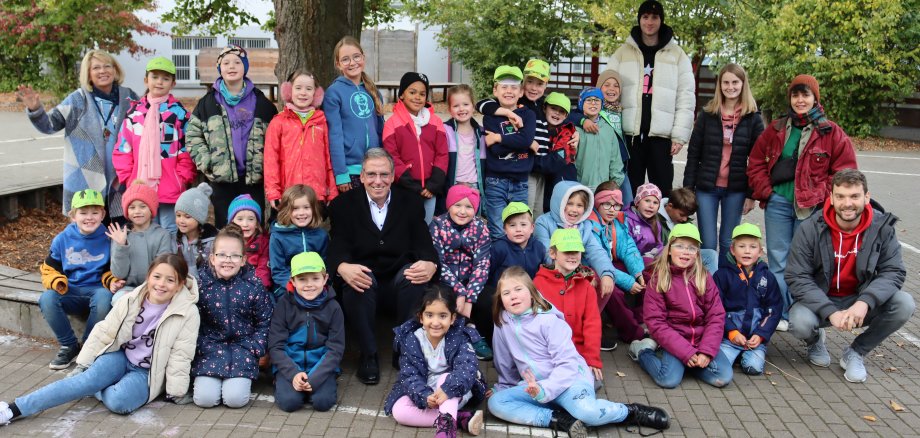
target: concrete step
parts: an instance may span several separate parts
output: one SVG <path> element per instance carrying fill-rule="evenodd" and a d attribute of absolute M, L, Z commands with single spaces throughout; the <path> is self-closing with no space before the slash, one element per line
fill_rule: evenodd
<path fill-rule="evenodd" d="M 0 266 L 0 328 L 32 337 L 43 338 L 54 340 L 56 337 L 44 319 L 38 303 L 41 296 L 45 290 L 42 286 L 40 275 L 36 272 L 27 272 L 4 266 Z M 68 315 L 74 331 L 79 339 L 85 329 L 86 315 Z"/>

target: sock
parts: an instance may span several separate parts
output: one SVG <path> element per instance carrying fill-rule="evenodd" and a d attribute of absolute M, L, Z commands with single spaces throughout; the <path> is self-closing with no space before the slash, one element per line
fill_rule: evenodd
<path fill-rule="evenodd" d="M 13 403 L 9 405 L 9 409 L 11 410 L 12 414 L 12 418 L 16 418 L 22 415 L 20 410 L 14 401 Z"/>

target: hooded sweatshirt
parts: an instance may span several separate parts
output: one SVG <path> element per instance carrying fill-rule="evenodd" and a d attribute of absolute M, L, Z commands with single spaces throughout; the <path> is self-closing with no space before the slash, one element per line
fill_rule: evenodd
<path fill-rule="evenodd" d="M 542 243 L 547 250 L 550 248 L 550 241 L 552 233 L 559 228 L 577 228 L 580 232 L 585 249 L 583 263 L 597 272 L 600 277 L 607 276 L 615 278 L 614 270 L 609 252 L 604 249 L 593 233 L 593 227 L 587 220 L 592 211 L 593 202 L 593 192 L 585 186 L 571 181 L 561 181 L 554 187 L 550 205 L 550 211 L 542 215 L 537 219 L 534 237 Z M 584 191 L 589 195 L 584 212 L 573 225 L 564 219 L 565 215 L 564 210 L 569 197 L 577 191 Z M 552 263 L 547 251 L 544 255 L 544 264 Z"/>
<path fill-rule="evenodd" d="M 124 246 L 112 241 L 111 246 L 111 266 L 112 274 L 117 278 L 125 280 L 128 287 L 135 287 L 146 281 L 147 272 L 150 264 L 157 255 L 173 252 L 171 233 L 156 223 L 151 223 L 145 231 L 137 231 L 131 230 L 127 235 L 127 241 Z"/>
<path fill-rule="evenodd" d="M 871 224 L 873 216 L 873 208 L 867 205 L 860 217 L 860 221 L 852 231 L 846 232 L 842 231 L 838 225 L 835 210 L 828 198 L 825 202 L 823 213 L 824 219 L 829 228 L 835 259 L 831 280 L 828 291 L 828 296 L 843 297 L 857 294 L 859 283 L 856 272 L 856 264 L 857 255 L 862 246 L 864 238 L 862 234 Z"/>
<path fill-rule="evenodd" d="M 377 114 L 374 100 L 363 84 L 357 85 L 343 76 L 339 76 L 326 90 L 322 108 L 325 113 L 329 130 L 329 151 L 336 184 L 350 183 L 350 175 L 359 175 L 364 154 L 368 149 L 381 146 L 381 142 L 384 120 L 382 115 Z"/>
<path fill-rule="evenodd" d="M 277 298 L 282 294 L 291 277 L 290 272 L 290 260 L 299 253 L 313 251 L 318 253 L 325 261 L 329 238 L 328 233 L 323 228 L 298 227 L 294 225 L 287 226 L 273 223 L 271 227 L 269 250 L 270 264 L 273 282 L 276 288 L 274 292 Z"/>
<path fill-rule="evenodd" d="M 298 372 L 306 372 L 310 385 L 318 385 L 330 378 L 334 379 L 341 371 L 339 367 L 345 350 L 345 330 L 343 313 L 333 289 L 327 287 L 322 295 L 313 300 L 300 299 L 293 293 L 283 295 L 278 301 L 271 318 L 271 324 L 268 337 L 268 347 L 275 377 L 290 383 Z"/>
<path fill-rule="evenodd" d="M 576 349 L 590 367 L 603 368 L 603 364 L 600 356 L 601 332 L 601 321 L 597 303 L 596 282 L 596 277 L 593 271 L 585 266 L 581 266 L 569 276 L 565 276 L 557 270 L 542 265 L 534 280 L 534 284 L 544 297 L 548 301 L 559 311 L 564 314 L 565 321 L 572 330 L 572 341 Z"/>

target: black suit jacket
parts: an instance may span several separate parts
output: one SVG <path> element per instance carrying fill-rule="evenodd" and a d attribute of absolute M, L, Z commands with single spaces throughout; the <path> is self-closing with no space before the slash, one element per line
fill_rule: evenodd
<path fill-rule="evenodd" d="M 340 263 L 355 263 L 368 266 L 377 277 L 393 277 L 404 265 L 424 260 L 439 264 L 438 256 L 434 248 L 428 227 L 424 221 L 425 215 L 423 205 L 419 196 L 396 186 L 391 186 L 391 198 L 383 228 L 379 229 L 372 219 L 366 191 L 364 186 L 347 191 L 334 199 L 329 208 L 331 221 L 330 244 L 327 257 L 328 271 L 335 275 Z"/>

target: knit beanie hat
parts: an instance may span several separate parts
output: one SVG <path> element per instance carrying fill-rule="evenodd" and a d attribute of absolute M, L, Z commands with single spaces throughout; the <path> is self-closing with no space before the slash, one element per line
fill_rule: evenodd
<path fill-rule="evenodd" d="M 599 99 L 603 105 L 604 99 L 603 94 L 599 88 L 591 87 L 587 87 L 579 94 L 578 109 L 584 112 L 584 102 L 589 98 L 593 97 Z"/>
<path fill-rule="evenodd" d="M 662 197 L 662 194 L 659 188 L 654 184 L 650 183 L 646 183 L 638 187 L 636 195 L 634 199 L 634 204 L 639 206 L 639 202 L 643 199 L 650 196 L 654 196 L 660 201 Z"/>
<path fill-rule="evenodd" d="M 462 184 L 456 184 L 449 189 L 446 196 L 446 204 L 448 208 L 465 198 L 469 199 L 475 211 L 478 211 L 481 196 L 479 191 L 477 190 Z"/>
<path fill-rule="evenodd" d="M 248 58 L 247 53 L 243 48 L 237 45 L 231 44 L 222 49 L 222 50 L 218 56 L 216 61 L 218 73 L 219 75 L 221 72 L 221 60 L 228 54 L 232 54 L 238 56 L 241 60 L 243 64 L 244 68 L 244 76 L 248 75 L 249 66 L 249 62 Z"/>
<path fill-rule="evenodd" d="M 599 209 L 601 204 L 608 202 L 618 204 L 622 206 L 623 203 L 621 190 L 618 189 L 614 190 L 603 190 L 594 195 L 594 208 Z"/>
<path fill-rule="evenodd" d="M 208 211 L 210 204 L 209 198 L 214 191 L 207 182 L 203 182 L 196 187 L 188 189 L 181 194 L 175 204 L 175 211 L 182 211 L 192 217 L 201 224 L 207 223 Z"/>
<path fill-rule="evenodd" d="M 793 79 L 789 85 L 787 92 L 787 99 L 791 98 L 791 93 L 793 88 L 798 85 L 804 85 L 808 87 L 814 96 L 816 102 L 820 102 L 820 91 L 818 82 L 815 77 L 805 74 L 800 74 Z"/>
<path fill-rule="evenodd" d="M 598 79 L 596 83 L 596 88 L 601 88 L 604 83 L 610 78 L 614 78 L 622 89 L 622 82 L 621 78 L 619 74 L 616 70 L 608 69 L 600 73 Z"/>
<path fill-rule="evenodd" d="M 421 73 L 413 72 L 406 72 L 401 78 L 397 94 L 397 97 L 400 98 L 409 86 L 416 82 L 421 82 L 425 85 L 426 93 L 430 95 L 429 82 L 427 76 Z"/>
<path fill-rule="evenodd" d="M 653 0 L 646 0 L 639 6 L 637 17 L 637 21 L 641 21 L 642 15 L 647 14 L 659 15 L 662 24 L 664 24 L 665 18 L 665 13 L 662 5 L 660 2 Z"/>
<path fill-rule="evenodd" d="M 151 210 L 153 218 L 156 216 L 159 204 L 157 191 L 147 185 L 145 181 L 138 179 L 133 182 L 126 190 L 122 197 L 121 205 L 126 216 L 128 212 L 128 207 L 133 201 L 138 200 L 142 201 Z"/>
<path fill-rule="evenodd" d="M 242 194 L 233 199 L 228 208 L 228 223 L 233 221 L 234 216 L 241 211 L 252 211 L 256 215 L 258 223 L 262 223 L 262 207 L 248 194 Z"/>

